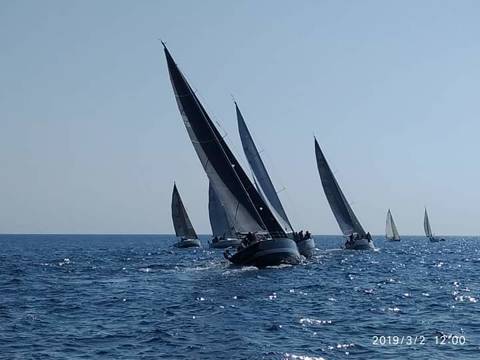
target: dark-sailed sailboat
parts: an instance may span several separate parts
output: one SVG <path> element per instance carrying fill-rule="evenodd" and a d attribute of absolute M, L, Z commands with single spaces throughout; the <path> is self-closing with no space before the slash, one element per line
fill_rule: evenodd
<path fill-rule="evenodd" d="M 226 249 L 225 257 L 234 264 L 262 267 L 287 263 L 299 263 L 300 255 L 294 241 L 288 238 L 283 229 L 261 197 L 218 131 L 194 92 L 177 66 L 165 45 L 163 43 L 170 78 L 178 106 L 191 141 L 204 168 L 209 180 L 222 204 L 230 224 L 234 224 L 236 233 L 244 238 L 241 245 L 234 254 Z"/>
<path fill-rule="evenodd" d="M 174 185 L 172 195 L 172 201 L 171 205 L 172 211 L 172 218 L 175 231 L 178 240 L 175 246 L 181 248 L 193 247 L 197 247 L 201 246 L 201 244 L 189 218 L 175 183 Z"/>
<path fill-rule="evenodd" d="M 436 237 L 432 232 L 431 228 L 427 211 L 426 207 L 425 209 L 424 216 L 424 228 L 426 237 L 428 238 L 430 242 L 436 242 L 445 241 L 445 239 L 443 238 Z"/>
<path fill-rule="evenodd" d="M 373 239 L 372 241 L 370 234 L 365 232 L 347 201 L 341 189 L 332 172 L 324 155 L 321 150 L 316 138 L 315 140 L 315 150 L 318 169 L 324 191 L 332 211 L 342 232 L 347 239 L 345 245 L 345 249 L 358 250 L 367 250 L 374 249 Z"/>
<path fill-rule="evenodd" d="M 269 206 L 272 212 L 289 237 L 291 237 L 296 241 L 299 252 L 307 258 L 313 256 L 315 252 L 315 244 L 314 240 L 307 231 L 305 236 L 303 231 L 299 234 L 295 232 L 288 218 L 275 188 L 254 142 L 249 130 L 241 113 L 237 103 L 235 103 L 239 134 L 241 139 L 243 150 L 253 173 L 254 181 L 259 193 L 263 199 Z"/>
<path fill-rule="evenodd" d="M 209 216 L 213 237 L 209 243 L 211 248 L 226 248 L 234 246 L 238 246 L 241 244 L 241 240 L 236 236 L 234 227 L 229 225 L 227 216 L 220 201 L 217 196 L 214 189 L 210 183 L 209 185 L 209 202 L 208 204 Z"/>
<path fill-rule="evenodd" d="M 400 236 L 395 223 L 392 215 L 390 210 L 389 208 L 387 212 L 386 223 L 386 239 L 390 241 L 400 241 Z"/>

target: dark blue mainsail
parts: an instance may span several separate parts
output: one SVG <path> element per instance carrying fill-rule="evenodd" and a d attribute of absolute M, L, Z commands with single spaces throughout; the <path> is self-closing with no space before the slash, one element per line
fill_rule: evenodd
<path fill-rule="evenodd" d="M 243 232 L 267 230 L 273 237 L 284 237 L 285 233 L 273 214 L 260 196 L 240 165 L 226 144 L 198 99 L 171 56 L 164 44 L 164 49 L 171 81 L 175 93 L 178 106 L 188 133 L 199 158 L 216 193 L 224 207 L 229 223 L 234 224 L 236 231 Z"/>
<path fill-rule="evenodd" d="M 318 170 L 320 175 L 322 184 L 325 194 L 339 226 L 343 234 L 346 236 L 356 233 L 364 237 L 366 234 L 346 199 L 338 184 L 316 139 L 315 140 L 315 150 Z"/>
<path fill-rule="evenodd" d="M 274 213 L 277 217 L 277 219 L 282 225 L 286 232 L 293 232 L 292 226 L 288 218 L 265 166 L 256 147 L 252 137 L 247 127 L 244 119 L 240 111 L 237 103 L 235 101 L 236 112 L 239 132 L 244 152 L 254 175 L 256 182 L 260 187 L 259 191 L 261 195 L 263 194 L 265 199 L 271 206 Z"/>
<path fill-rule="evenodd" d="M 196 239 L 198 238 L 189 218 L 177 188 L 175 184 L 174 185 L 172 195 L 171 209 L 172 211 L 172 218 L 176 235 L 177 237 L 181 237 L 191 239 Z"/>

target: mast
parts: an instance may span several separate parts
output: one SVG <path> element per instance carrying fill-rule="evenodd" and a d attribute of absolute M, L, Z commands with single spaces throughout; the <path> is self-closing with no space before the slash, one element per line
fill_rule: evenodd
<path fill-rule="evenodd" d="M 318 169 L 325 194 L 339 226 L 343 234 L 346 236 L 356 233 L 363 237 L 366 235 L 364 230 L 347 201 L 339 185 L 336 180 L 324 155 L 320 148 L 320 147 L 315 137 L 315 150 Z"/>
<path fill-rule="evenodd" d="M 247 232 L 268 231 L 272 237 L 285 237 L 285 233 L 273 214 L 260 196 L 221 136 L 192 89 L 179 69 L 164 44 L 163 44 L 172 86 L 175 94 L 178 106 L 188 133 L 193 145 L 218 198 L 223 205 L 230 224 L 235 224 L 235 231 L 243 233 Z"/>
<path fill-rule="evenodd" d="M 288 218 L 271 179 L 258 151 L 248 128 L 237 104 L 235 100 L 235 105 L 237 118 L 238 128 L 244 152 L 254 176 L 254 182 L 259 185 L 259 193 L 270 206 L 271 204 L 271 209 L 277 219 L 282 225 L 286 232 L 293 232 L 293 228 Z"/>
<path fill-rule="evenodd" d="M 172 219 L 174 226 L 175 232 L 177 237 L 184 237 L 190 239 L 196 239 L 198 238 L 189 218 L 175 183 L 174 183 L 171 206 L 172 214 Z"/>

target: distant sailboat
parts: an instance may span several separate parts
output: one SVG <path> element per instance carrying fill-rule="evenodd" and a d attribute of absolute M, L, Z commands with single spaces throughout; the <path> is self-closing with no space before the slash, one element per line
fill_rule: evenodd
<path fill-rule="evenodd" d="M 291 224 L 288 218 L 274 186 L 255 144 L 242 115 L 236 102 L 235 103 L 239 134 L 241 139 L 243 149 L 254 176 L 254 180 L 257 187 L 258 191 L 264 200 L 269 206 L 278 221 L 282 226 L 286 233 L 295 239 L 300 253 L 306 257 L 310 257 L 314 255 L 315 249 L 315 243 L 313 237 L 306 235 L 301 238 L 295 233 Z"/>
<path fill-rule="evenodd" d="M 390 209 L 388 209 L 386 221 L 386 239 L 392 241 L 400 241 L 400 236 L 398 232 L 397 228 L 392 216 Z"/>
<path fill-rule="evenodd" d="M 370 234 L 365 232 L 347 201 L 329 166 L 327 161 L 322 152 L 316 138 L 315 140 L 315 150 L 318 169 L 325 194 L 339 226 L 342 232 L 347 239 L 345 246 L 346 249 L 359 250 L 366 250 L 375 249 Z"/>
<path fill-rule="evenodd" d="M 194 92 L 179 69 L 165 45 L 163 44 L 171 82 L 176 98 L 178 107 L 188 134 L 213 188 L 221 203 L 230 224 L 234 224 L 236 234 L 246 239 L 234 254 L 226 250 L 224 254 L 227 259 L 235 264 L 262 267 L 287 263 L 296 263 L 300 262 L 300 255 L 295 242 L 287 237 L 284 230 L 261 197 L 218 131 Z"/>
<path fill-rule="evenodd" d="M 430 223 L 426 207 L 424 213 L 424 228 L 426 237 L 431 241 L 429 242 L 434 242 L 445 241 L 445 239 L 441 238 L 435 237 L 432 232 Z"/>
<path fill-rule="evenodd" d="M 172 194 L 172 201 L 171 205 L 172 213 L 172 218 L 175 231 L 178 241 L 174 246 L 182 248 L 191 247 L 197 247 L 201 246 L 200 242 L 188 216 L 177 188 L 175 183 Z"/>
<path fill-rule="evenodd" d="M 226 248 L 240 245 L 241 239 L 237 238 L 234 227 L 229 224 L 227 216 L 220 201 L 217 196 L 213 187 L 209 183 L 209 202 L 208 206 L 209 212 L 209 217 L 212 230 L 213 238 L 210 244 L 211 247 L 216 248 Z"/>

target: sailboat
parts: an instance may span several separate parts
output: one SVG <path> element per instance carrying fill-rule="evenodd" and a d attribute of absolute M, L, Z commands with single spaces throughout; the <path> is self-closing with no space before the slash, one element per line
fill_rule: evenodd
<path fill-rule="evenodd" d="M 400 236 L 398 232 L 397 228 L 392 216 L 390 209 L 389 208 L 387 212 L 386 223 L 386 239 L 392 241 L 400 241 Z"/>
<path fill-rule="evenodd" d="M 330 168 L 326 159 L 324 156 L 316 139 L 315 140 L 315 150 L 318 169 L 324 191 L 332 211 L 343 234 L 347 239 L 345 245 L 345 249 L 360 250 L 367 250 L 374 249 L 373 239 L 372 241 L 370 234 L 365 232 L 346 199 Z"/>
<path fill-rule="evenodd" d="M 241 244 L 241 240 L 235 235 L 234 227 L 229 225 L 227 216 L 220 201 L 217 196 L 214 189 L 210 183 L 209 186 L 209 201 L 208 205 L 210 222 L 212 230 L 213 238 L 209 243 L 211 248 L 226 248 L 234 246 L 238 246 Z"/>
<path fill-rule="evenodd" d="M 201 244 L 189 218 L 175 183 L 174 185 L 172 195 L 172 201 L 171 205 L 172 211 L 172 218 L 176 236 L 178 240 L 175 246 L 180 248 L 195 247 L 200 247 Z"/>
<path fill-rule="evenodd" d="M 315 243 L 313 238 L 309 235 L 303 236 L 303 231 L 301 232 L 302 236 L 294 232 L 293 228 L 288 218 L 270 177 L 258 151 L 239 108 L 235 101 L 236 112 L 239 132 L 244 152 L 254 176 L 254 182 L 257 187 L 259 193 L 263 199 L 269 206 L 272 212 L 287 234 L 295 240 L 300 254 L 308 258 L 313 256 L 315 252 Z"/>
<path fill-rule="evenodd" d="M 236 235 L 242 238 L 242 245 L 234 252 L 226 250 L 223 256 L 233 263 L 239 265 L 263 267 L 288 263 L 295 264 L 300 261 L 300 255 L 294 241 L 289 239 L 267 205 L 262 199 L 212 121 L 170 54 L 164 43 L 163 43 L 170 79 L 176 98 L 177 104 L 189 137 L 214 190 L 224 208 L 229 223 L 234 225 Z"/>
<path fill-rule="evenodd" d="M 431 241 L 429 242 L 434 242 L 445 241 L 445 239 L 443 238 L 439 238 L 434 236 L 432 232 L 431 228 L 427 211 L 426 207 L 425 209 L 424 216 L 424 228 L 426 237 Z"/>

